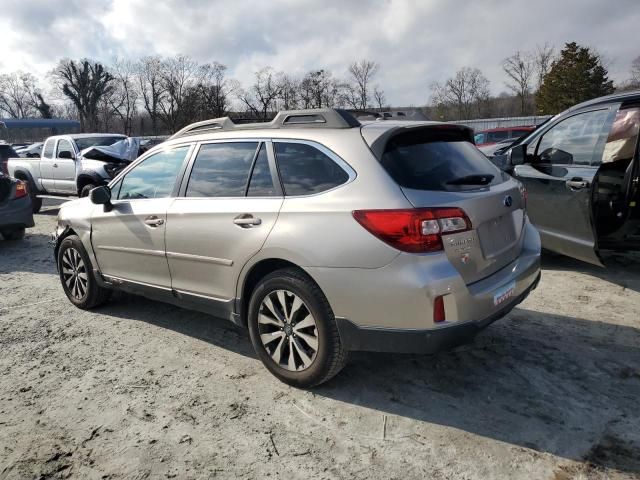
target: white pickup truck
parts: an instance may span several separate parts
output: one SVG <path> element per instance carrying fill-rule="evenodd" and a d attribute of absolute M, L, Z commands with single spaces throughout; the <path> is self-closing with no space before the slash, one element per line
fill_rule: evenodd
<path fill-rule="evenodd" d="M 7 167 L 9 174 L 14 177 L 28 182 L 34 213 L 40 210 L 42 202 L 41 196 L 86 196 L 92 188 L 108 183 L 113 177 L 138 155 L 139 141 L 122 135 L 114 134 L 73 134 L 48 137 L 45 142 L 40 158 L 12 158 L 8 160 Z M 110 152 L 109 146 L 119 147 Z"/>

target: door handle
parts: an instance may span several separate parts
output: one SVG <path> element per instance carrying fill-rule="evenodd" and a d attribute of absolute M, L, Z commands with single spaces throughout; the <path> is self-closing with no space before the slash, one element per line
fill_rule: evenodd
<path fill-rule="evenodd" d="M 144 223 L 149 226 L 153 227 L 157 227 L 163 225 L 165 221 L 163 221 L 165 220 L 154 215 L 148 216 L 150 217 L 145 218 Z"/>
<path fill-rule="evenodd" d="M 573 190 L 578 190 L 586 188 L 589 185 L 588 182 L 576 177 L 566 181 L 566 183 L 567 187 Z"/>
<path fill-rule="evenodd" d="M 241 214 L 234 218 L 233 223 L 244 228 L 249 228 L 255 226 L 261 225 L 261 219 L 253 216 L 249 214 Z"/>
<path fill-rule="evenodd" d="M 54 163 L 53 166 L 55 168 L 59 167 L 58 166 L 57 163 Z"/>

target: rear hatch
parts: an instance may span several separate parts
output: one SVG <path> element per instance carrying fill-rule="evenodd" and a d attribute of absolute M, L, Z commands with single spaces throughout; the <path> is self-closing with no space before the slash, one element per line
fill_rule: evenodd
<path fill-rule="evenodd" d="M 10 177 L 4 175 L 0 172 L 0 205 L 3 205 L 8 200 L 13 188 L 13 183 Z"/>
<path fill-rule="evenodd" d="M 413 126 L 406 125 L 393 128 L 381 135 L 362 129 L 363 136 L 387 172 L 400 186 L 404 194 L 414 207 L 457 207 L 465 212 L 471 224 L 471 229 L 459 233 L 443 234 L 442 241 L 446 255 L 467 284 L 480 280 L 496 272 L 516 259 L 521 252 L 525 213 L 525 199 L 519 183 L 493 165 L 473 144 L 473 132 L 466 127 L 440 124 L 422 125 Z"/>

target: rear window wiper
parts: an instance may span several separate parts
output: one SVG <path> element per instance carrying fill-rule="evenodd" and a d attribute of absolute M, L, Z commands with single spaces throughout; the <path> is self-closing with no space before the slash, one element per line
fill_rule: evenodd
<path fill-rule="evenodd" d="M 489 174 L 473 174 L 465 176 L 452 180 L 445 182 L 449 185 L 486 185 L 490 183 L 493 179 L 495 175 Z"/>

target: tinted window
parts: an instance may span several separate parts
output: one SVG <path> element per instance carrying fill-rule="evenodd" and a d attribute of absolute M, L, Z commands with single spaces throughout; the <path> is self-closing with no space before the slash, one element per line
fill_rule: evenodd
<path fill-rule="evenodd" d="M 517 130 L 512 130 L 511 134 L 512 138 L 519 138 L 530 133 L 531 133 L 532 130 L 523 130 L 515 129 Z"/>
<path fill-rule="evenodd" d="M 599 110 L 575 115 L 564 120 L 553 127 L 543 135 L 537 149 L 537 156 L 540 163 L 563 164 L 571 164 L 588 165 L 594 157 L 594 152 L 609 112 L 605 110 Z"/>
<path fill-rule="evenodd" d="M 484 144 L 485 134 L 481 133 L 478 134 L 475 134 L 474 139 L 475 143 L 478 144 Z"/>
<path fill-rule="evenodd" d="M 278 167 L 284 190 L 286 195 L 308 195 L 328 190 L 338 186 L 348 181 L 349 175 L 337 164 L 333 160 L 316 148 L 310 145 L 304 144 L 281 142 L 275 142 L 275 148 Z"/>
<path fill-rule="evenodd" d="M 254 165 L 247 195 L 250 196 L 271 196 L 276 194 L 269 166 L 267 153 L 265 144 L 262 144 Z"/>
<path fill-rule="evenodd" d="M 174 187 L 178 172 L 189 149 L 188 145 L 171 150 L 160 152 L 145 159 L 135 167 L 123 178 L 117 198 L 124 199 L 165 198 L 170 196 Z"/>
<path fill-rule="evenodd" d="M 45 144 L 43 155 L 46 158 L 51 158 L 53 157 L 54 149 L 54 140 L 47 140 Z"/>
<path fill-rule="evenodd" d="M 452 184 L 451 182 L 474 176 L 493 176 L 489 184 L 501 183 L 503 178 L 501 171 L 496 167 L 471 143 L 461 138 L 460 134 L 456 132 L 422 130 L 420 131 L 403 133 L 395 136 L 387 144 L 381 160 L 382 165 L 394 180 L 403 187 L 422 190 L 454 190 L 478 188 L 478 184 Z"/>
<path fill-rule="evenodd" d="M 74 152 L 72 147 L 69 141 L 62 139 L 58 141 L 56 152 L 56 157 L 60 157 L 60 153 L 64 151 L 70 153 L 73 157 L 74 153 Z"/>
<path fill-rule="evenodd" d="M 621 160 L 632 160 L 635 153 L 638 137 L 640 130 L 640 108 L 636 107 L 618 111 L 616 117 L 612 125 L 604 150 L 602 158 L 603 163 Z"/>
<path fill-rule="evenodd" d="M 247 183 L 258 144 L 254 142 L 243 142 L 241 143 L 219 143 L 202 145 L 198 153 L 191 173 L 186 192 L 187 197 L 232 197 L 245 196 Z"/>

